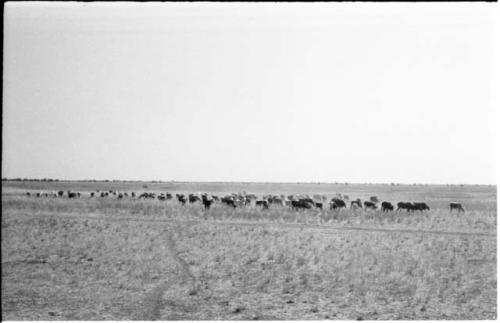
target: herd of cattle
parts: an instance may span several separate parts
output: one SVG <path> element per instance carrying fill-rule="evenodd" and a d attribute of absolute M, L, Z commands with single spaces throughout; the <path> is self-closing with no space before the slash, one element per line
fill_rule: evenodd
<path fill-rule="evenodd" d="M 259 199 L 255 194 L 239 193 L 234 193 L 222 196 L 197 193 L 199 194 L 175 194 L 175 199 L 182 205 L 201 202 L 205 209 L 209 209 L 215 201 L 235 208 L 253 205 L 266 209 L 273 205 L 290 207 L 294 210 L 307 209 L 323 209 L 328 198 L 324 195 L 315 194 L 312 196 L 295 194 L 286 196 L 284 195 L 265 195 Z M 382 201 L 379 208 L 379 199 L 375 196 L 370 197 L 369 201 L 362 202 L 359 198 L 351 201 L 348 195 L 338 194 L 328 202 L 329 209 L 332 210 L 340 209 L 349 207 L 353 209 L 370 209 L 375 210 L 379 209 L 385 212 L 394 211 L 395 207 L 392 203 L 386 201 Z M 174 200 L 174 195 L 170 193 L 164 193 L 144 192 L 138 195 L 134 192 L 119 192 L 112 190 L 107 191 L 98 191 L 89 193 L 90 198 L 98 197 L 102 198 L 111 197 L 115 197 L 118 199 L 128 198 L 149 199 L 157 199 L 161 201 Z M 79 198 L 83 196 L 80 192 L 66 191 L 60 191 L 54 192 L 35 192 L 37 193 L 25 192 L 28 197 L 34 196 L 39 197 L 58 197 Z M 425 203 L 421 202 L 400 202 L 396 204 L 396 211 L 423 211 L 430 210 L 429 206 Z M 457 210 L 464 213 L 465 211 L 461 204 L 453 202 L 449 204 L 450 211 Z"/>

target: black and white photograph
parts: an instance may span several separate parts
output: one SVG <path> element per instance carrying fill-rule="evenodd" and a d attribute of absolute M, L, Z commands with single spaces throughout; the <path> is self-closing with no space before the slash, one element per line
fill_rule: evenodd
<path fill-rule="evenodd" d="M 499 23 L 497 2 L 481 2 L 79 2 L 6 2 L 4 6 L 3 51 L 1 238 L 1 321 L 346 321 L 497 320 L 497 148 Z"/>

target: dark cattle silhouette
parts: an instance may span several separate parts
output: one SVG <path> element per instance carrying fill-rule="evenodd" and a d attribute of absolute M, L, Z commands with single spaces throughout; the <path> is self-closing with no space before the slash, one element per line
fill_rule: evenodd
<path fill-rule="evenodd" d="M 76 192 L 67 191 L 69 192 L 67 192 L 68 194 L 68 198 L 76 198 L 80 197 L 80 193 Z"/>
<path fill-rule="evenodd" d="M 269 208 L 269 204 L 267 200 L 257 200 L 256 203 L 257 206 L 261 206 L 263 209 L 267 209 Z"/>
<path fill-rule="evenodd" d="M 370 209 L 375 209 L 373 210 L 377 209 L 377 205 L 373 202 L 369 201 L 365 201 L 364 204 L 365 210 L 369 208 Z"/>
<path fill-rule="evenodd" d="M 421 202 L 416 202 L 418 203 L 413 203 L 413 210 L 423 211 L 428 210 L 430 210 L 429 206 L 425 203 Z"/>
<path fill-rule="evenodd" d="M 119 193 L 117 198 L 120 199 L 124 198 L 123 197 L 123 194 L 121 193 Z"/>
<path fill-rule="evenodd" d="M 26 194 L 29 198 L 31 195 L 31 193 L 30 192 L 26 192 Z"/>
<path fill-rule="evenodd" d="M 176 194 L 176 196 L 179 202 L 183 205 L 185 205 L 186 201 L 187 201 L 185 196 L 182 194 Z"/>
<path fill-rule="evenodd" d="M 404 210 L 408 211 L 407 212 L 416 210 L 413 204 L 409 202 L 400 202 L 398 203 L 397 204 L 397 211 Z"/>
<path fill-rule="evenodd" d="M 345 202 L 342 199 L 338 198 L 332 198 L 329 204 L 330 204 L 330 208 L 331 210 L 339 208 L 345 208 L 346 206 Z"/>
<path fill-rule="evenodd" d="M 461 204 L 459 203 L 453 202 L 449 204 L 450 208 L 450 212 L 452 212 L 452 210 L 457 209 L 459 214 L 461 212 L 459 211 L 465 212 L 465 211 Z"/>
<path fill-rule="evenodd" d="M 131 192 L 131 197 L 135 197 L 136 196 L 135 192 Z"/>
<path fill-rule="evenodd" d="M 204 206 L 205 209 L 210 209 L 211 204 L 213 203 L 213 199 L 208 197 L 208 195 L 207 194 L 203 194 L 202 197 L 202 202 Z"/>
<path fill-rule="evenodd" d="M 291 201 L 292 209 L 296 210 L 303 209 L 308 209 L 312 208 L 312 203 L 305 199 L 299 199 L 298 201 L 294 200 Z"/>
<path fill-rule="evenodd" d="M 382 211 L 386 212 L 391 211 L 392 211 L 394 210 L 394 206 L 389 202 L 384 201 L 383 203 L 382 201 L 381 207 Z"/>
<path fill-rule="evenodd" d="M 94 197 L 95 193 L 93 192 L 91 192 L 90 195 L 90 197 Z"/>
<path fill-rule="evenodd" d="M 188 200 L 189 198 L 189 203 L 194 203 L 198 201 L 202 201 L 201 200 L 199 197 L 199 196 L 193 194 L 189 194 Z"/>
<path fill-rule="evenodd" d="M 315 207 L 322 210 L 323 208 L 323 203 L 319 202 L 315 202 Z"/>
<path fill-rule="evenodd" d="M 60 190 L 62 191 L 58 191 L 58 196 L 61 197 L 64 195 L 64 191 Z"/>
<path fill-rule="evenodd" d="M 170 193 L 166 193 L 166 198 L 167 200 L 171 200 L 173 197 L 174 196 Z"/>
<path fill-rule="evenodd" d="M 225 205 L 232 206 L 234 208 L 236 208 L 236 205 L 234 197 L 230 196 L 225 196 L 221 198 L 221 202 L 227 204 Z"/>

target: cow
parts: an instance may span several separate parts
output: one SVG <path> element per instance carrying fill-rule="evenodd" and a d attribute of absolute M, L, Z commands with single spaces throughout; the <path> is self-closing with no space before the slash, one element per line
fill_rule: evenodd
<path fill-rule="evenodd" d="M 461 203 L 460 203 L 453 202 L 449 204 L 450 208 L 450 212 L 452 212 L 452 210 L 457 209 L 459 214 L 461 212 L 459 211 L 465 212 L 464 208 L 462 207 Z"/>
<path fill-rule="evenodd" d="M 301 199 L 297 200 L 293 200 L 291 201 L 292 209 L 296 210 L 303 209 L 308 209 L 312 208 L 312 203 L 305 199 Z"/>
<path fill-rule="evenodd" d="M 68 191 L 67 194 L 68 192 L 68 198 L 76 198 L 80 197 L 79 193 L 75 192 Z"/>
<path fill-rule="evenodd" d="M 200 197 L 194 194 L 189 194 L 188 199 L 189 199 L 189 203 L 194 203 L 198 201 L 201 201 L 201 199 L 199 198 Z"/>
<path fill-rule="evenodd" d="M 31 195 L 31 193 L 30 192 L 26 192 L 26 194 L 29 198 Z"/>
<path fill-rule="evenodd" d="M 256 202 L 256 206 L 260 206 L 264 209 L 269 209 L 269 204 L 267 200 L 257 200 Z"/>
<path fill-rule="evenodd" d="M 384 201 L 383 203 L 382 201 L 381 207 L 382 211 L 386 212 L 391 211 L 392 211 L 394 210 L 394 206 L 389 202 Z"/>
<path fill-rule="evenodd" d="M 186 199 L 184 195 L 182 194 L 176 194 L 176 196 L 179 202 L 183 205 L 185 205 L 186 201 Z"/>
<path fill-rule="evenodd" d="M 330 210 L 333 210 L 339 208 L 345 208 L 346 206 L 346 204 L 342 199 L 334 197 L 334 199 L 333 197 L 329 203 L 330 205 Z"/>
<path fill-rule="evenodd" d="M 173 197 L 174 196 L 170 193 L 166 193 L 166 198 L 167 200 L 171 200 Z"/>
<path fill-rule="evenodd" d="M 116 198 L 120 199 L 123 199 L 123 193 L 118 193 L 118 197 Z"/>
<path fill-rule="evenodd" d="M 131 197 L 135 198 L 136 195 L 135 192 L 131 192 Z"/>
<path fill-rule="evenodd" d="M 221 202 L 227 204 L 225 205 L 232 206 L 234 208 L 236 208 L 235 198 L 232 196 L 225 196 L 221 198 Z"/>
<path fill-rule="evenodd" d="M 416 203 L 413 203 L 413 209 L 416 210 L 421 211 L 430 210 L 429 206 L 425 203 L 420 202 Z"/>
<path fill-rule="evenodd" d="M 415 209 L 413 204 L 409 202 L 398 202 L 397 205 L 397 211 L 404 210 L 408 211 L 406 212 L 412 211 L 416 210 Z"/>
<path fill-rule="evenodd" d="M 212 198 L 208 198 L 208 196 L 207 194 L 203 194 L 202 197 L 202 202 L 204 206 L 204 207 L 206 210 L 210 209 L 211 204 L 213 203 L 213 199 Z"/>
<path fill-rule="evenodd" d="M 377 205 L 374 202 L 370 201 L 365 201 L 364 204 L 365 210 L 369 208 L 372 209 L 377 209 Z"/>
<path fill-rule="evenodd" d="M 93 192 L 91 192 L 90 195 L 90 197 L 94 197 L 95 193 Z"/>
<path fill-rule="evenodd" d="M 58 195 L 59 197 L 63 197 L 64 193 L 64 191 L 60 190 L 59 192 L 58 190 Z"/>
<path fill-rule="evenodd" d="M 351 201 L 351 209 L 354 208 L 361 208 L 363 207 L 362 204 L 361 200 L 358 198 L 357 200 Z"/>
<path fill-rule="evenodd" d="M 314 204 L 316 208 L 321 209 L 322 211 L 323 207 L 323 203 L 319 202 L 315 202 L 315 204 Z"/>

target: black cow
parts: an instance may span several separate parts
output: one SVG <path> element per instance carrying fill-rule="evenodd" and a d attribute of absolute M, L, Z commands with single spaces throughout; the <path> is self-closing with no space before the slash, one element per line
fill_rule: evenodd
<path fill-rule="evenodd" d="M 203 194 L 202 197 L 202 202 L 204 206 L 205 209 L 210 209 L 211 204 L 213 203 L 213 199 L 212 198 L 208 198 L 207 194 Z"/>
<path fill-rule="evenodd" d="M 234 208 L 236 208 L 236 204 L 234 198 L 231 196 L 225 196 L 221 198 L 221 202 L 227 204 L 225 205 L 232 206 Z"/>
<path fill-rule="evenodd" d="M 79 193 L 75 192 L 68 191 L 67 194 L 68 192 L 68 198 L 76 198 L 80 197 Z"/>
<path fill-rule="evenodd" d="M 185 205 L 186 201 L 186 199 L 184 195 L 182 194 L 176 194 L 176 196 L 179 202 L 183 205 Z"/>
<path fill-rule="evenodd" d="M 194 203 L 198 201 L 200 201 L 200 199 L 197 195 L 191 194 L 189 194 L 188 200 L 189 198 L 189 203 Z"/>
<path fill-rule="evenodd" d="M 58 196 L 61 197 L 64 195 L 64 191 L 60 190 L 59 192 L 58 190 Z"/>
<path fill-rule="evenodd" d="M 459 203 L 452 202 L 449 206 L 450 206 L 450 212 L 452 212 L 452 210 L 457 209 L 459 214 L 461 212 L 459 211 L 465 212 L 465 211 L 461 204 Z"/>
<path fill-rule="evenodd" d="M 134 197 L 134 199 L 136 195 L 135 192 L 131 192 L 131 197 Z"/>
<path fill-rule="evenodd" d="M 373 202 L 369 201 L 365 201 L 364 204 L 365 210 L 369 208 L 372 209 L 376 210 L 377 209 L 377 205 Z"/>
<path fill-rule="evenodd" d="M 123 199 L 124 195 L 121 193 L 119 193 L 117 198 L 119 199 Z"/>
<path fill-rule="evenodd" d="M 267 200 L 257 200 L 256 203 L 257 206 L 261 206 L 264 209 L 269 209 L 269 204 Z"/>
<path fill-rule="evenodd" d="M 416 210 L 421 211 L 430 210 L 429 206 L 425 203 L 420 202 L 416 203 L 413 203 L 413 209 Z"/>
<path fill-rule="evenodd" d="M 297 201 L 293 200 L 291 201 L 292 207 L 292 209 L 296 210 L 303 209 L 309 209 L 315 204 L 310 204 L 312 203 L 305 199 L 300 199 Z"/>
<path fill-rule="evenodd" d="M 94 197 L 95 193 L 93 192 L 91 192 L 90 195 L 90 197 Z"/>
<path fill-rule="evenodd" d="M 330 209 L 333 210 L 339 208 L 345 208 L 346 206 L 346 204 L 342 199 L 338 198 L 334 198 L 336 197 L 332 198 L 329 204 L 330 204 Z"/>
<path fill-rule="evenodd" d="M 173 197 L 171 193 L 166 193 L 166 198 L 167 200 L 171 200 Z"/>
<path fill-rule="evenodd" d="M 382 202 L 381 207 L 382 211 L 386 212 L 391 211 L 392 211 L 394 210 L 394 206 L 389 202 L 384 202 L 386 201 Z"/>
<path fill-rule="evenodd" d="M 31 193 L 30 192 L 26 192 L 26 194 L 29 198 L 31 195 Z"/>
<path fill-rule="evenodd" d="M 408 211 L 407 212 L 416 210 L 413 204 L 409 202 L 400 202 L 396 204 L 398 205 L 397 211 L 404 210 Z"/>
<path fill-rule="evenodd" d="M 322 210 L 323 208 L 323 203 L 319 202 L 315 202 L 315 207 Z"/>

